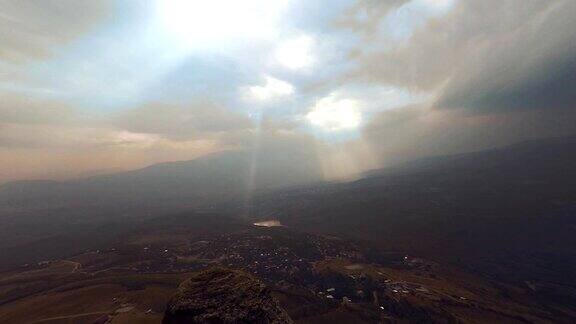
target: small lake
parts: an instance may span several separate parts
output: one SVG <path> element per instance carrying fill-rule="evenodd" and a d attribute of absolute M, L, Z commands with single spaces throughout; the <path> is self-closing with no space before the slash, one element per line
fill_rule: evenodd
<path fill-rule="evenodd" d="M 266 227 L 276 227 L 283 226 L 280 221 L 276 220 L 265 220 L 267 221 L 262 221 L 254 223 L 255 226 Z"/>

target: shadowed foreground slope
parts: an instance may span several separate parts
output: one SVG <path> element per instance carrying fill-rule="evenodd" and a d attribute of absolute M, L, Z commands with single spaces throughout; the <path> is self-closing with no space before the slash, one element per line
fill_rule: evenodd
<path fill-rule="evenodd" d="M 165 324 L 212 323 L 272 323 L 279 324 L 293 322 L 272 296 L 264 284 L 252 276 L 242 271 L 219 268 L 212 268 L 195 274 L 180 286 L 177 292 L 169 302 L 163 322 Z"/>

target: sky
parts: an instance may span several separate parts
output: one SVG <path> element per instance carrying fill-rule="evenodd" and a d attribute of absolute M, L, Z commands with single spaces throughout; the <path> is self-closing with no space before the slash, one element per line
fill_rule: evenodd
<path fill-rule="evenodd" d="M 576 131 L 576 0 L 213 0 L 0 0 L 0 183 L 19 179 L 66 179 L 138 168 L 159 162 L 185 160 L 219 152 L 246 150 L 272 160 L 278 149 L 301 156 L 303 166 L 316 165 L 325 180 L 350 179 L 366 171 L 425 156 L 473 151 L 535 138 L 573 135 Z"/>

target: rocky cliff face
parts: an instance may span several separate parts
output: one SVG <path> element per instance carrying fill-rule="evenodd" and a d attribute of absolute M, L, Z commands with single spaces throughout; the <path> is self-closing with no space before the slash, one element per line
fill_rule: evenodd
<path fill-rule="evenodd" d="M 177 292 L 170 301 L 164 316 L 163 324 L 215 323 L 272 323 L 277 324 L 292 323 L 291 319 L 272 296 L 266 286 L 257 279 L 242 271 L 219 268 L 212 268 L 195 274 L 188 280 L 181 284 Z"/>

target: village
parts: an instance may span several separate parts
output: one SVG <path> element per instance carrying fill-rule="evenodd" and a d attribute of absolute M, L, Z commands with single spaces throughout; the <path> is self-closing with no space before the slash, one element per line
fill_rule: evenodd
<path fill-rule="evenodd" d="M 319 303 L 329 305 L 356 305 L 382 311 L 391 309 L 392 305 L 405 305 L 402 301 L 413 296 L 432 300 L 440 298 L 437 292 L 421 284 L 411 282 L 390 276 L 383 269 L 399 269 L 421 273 L 432 269 L 434 264 L 422 259 L 404 255 L 380 255 L 352 241 L 334 237 L 298 232 L 282 226 L 255 226 L 238 231 L 193 237 L 185 243 L 167 244 L 119 245 L 105 249 L 88 251 L 66 261 L 75 265 L 72 271 L 92 277 L 104 277 L 124 274 L 129 275 L 185 274 L 215 266 L 220 266 L 247 271 L 279 291 L 304 291 L 305 295 L 313 297 Z M 453 296 L 444 296 L 456 302 L 466 302 L 465 297 Z M 49 267 L 54 262 L 44 261 L 34 267 Z M 138 289 L 137 283 L 133 288 Z"/>
<path fill-rule="evenodd" d="M 293 286 L 305 287 L 313 294 L 330 302 L 341 303 L 370 303 L 379 306 L 379 296 L 416 294 L 423 295 L 431 292 L 422 285 L 390 279 L 382 272 L 375 273 L 375 277 L 362 272 L 363 264 L 369 264 L 375 261 L 365 254 L 362 248 L 352 242 L 335 238 L 293 232 L 284 228 L 275 227 L 219 236 L 210 240 L 204 239 L 191 244 L 190 253 L 203 260 L 210 260 L 227 267 L 243 269 L 255 275 L 271 285 L 287 289 Z M 402 255 L 391 262 L 395 266 L 405 268 L 427 268 L 431 266 L 423 260 Z M 342 259 L 353 265 L 323 268 L 322 264 L 331 263 L 338 264 Z"/>

